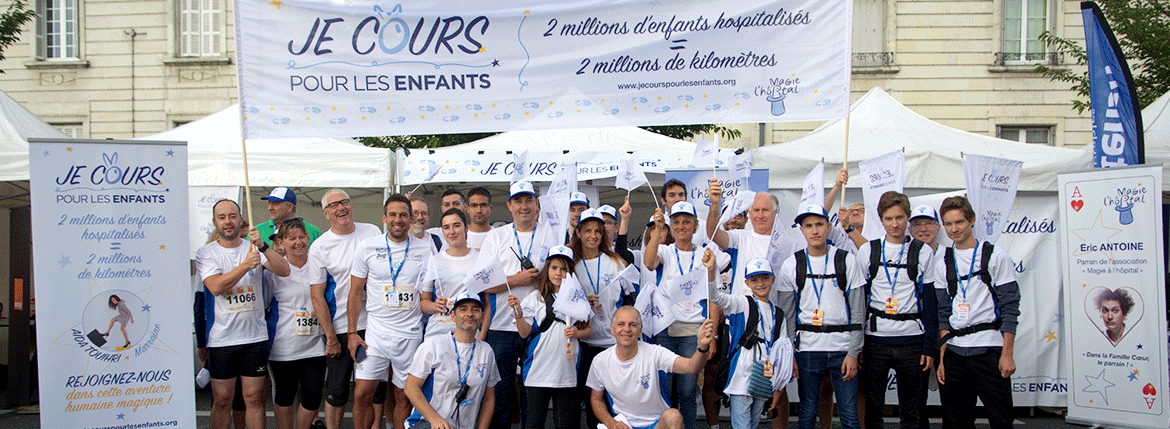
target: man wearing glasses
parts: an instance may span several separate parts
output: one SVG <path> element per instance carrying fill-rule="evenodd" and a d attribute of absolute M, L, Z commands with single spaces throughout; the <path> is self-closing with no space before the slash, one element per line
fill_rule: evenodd
<path fill-rule="evenodd" d="M 347 344 L 347 332 L 355 332 L 364 339 L 366 324 L 366 315 L 362 308 L 348 309 L 358 313 L 357 326 L 349 327 L 347 306 L 350 287 L 350 273 L 356 246 L 365 239 L 381 235 L 381 229 L 373 224 L 352 222 L 352 203 L 347 193 L 339 189 L 331 189 L 324 194 L 321 201 L 324 215 L 330 223 L 330 228 L 310 247 L 307 278 L 311 286 L 311 295 L 315 313 L 326 338 L 327 373 L 325 384 L 325 421 L 328 429 L 340 428 L 345 406 L 348 401 L 349 383 L 354 364 L 350 353 L 343 351 L 343 344 Z M 373 403 L 382 404 L 385 400 L 385 383 L 381 383 L 374 394 Z"/>
<path fill-rule="evenodd" d="M 267 196 L 260 199 L 268 201 L 269 220 L 256 226 L 261 235 L 263 241 L 271 246 L 273 237 L 283 223 L 292 219 L 299 219 L 296 215 L 297 198 L 295 193 L 287 187 L 277 187 Z M 310 245 L 322 234 L 318 227 L 302 220 L 308 236 Z"/>

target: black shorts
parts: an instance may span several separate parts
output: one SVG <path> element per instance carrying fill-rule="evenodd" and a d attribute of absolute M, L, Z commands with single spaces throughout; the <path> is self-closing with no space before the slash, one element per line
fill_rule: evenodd
<path fill-rule="evenodd" d="M 350 384 L 353 374 L 354 363 L 348 349 L 348 333 L 337 334 L 337 338 L 341 346 L 342 354 L 336 358 L 327 358 L 326 366 L 327 370 L 325 380 L 325 400 L 330 406 L 343 407 L 348 403 L 350 388 Z M 372 403 L 377 404 L 385 403 L 387 383 L 383 381 L 378 383 L 374 393 Z M 361 330 L 356 333 L 364 339 L 365 330 Z"/>
<path fill-rule="evenodd" d="M 212 379 L 232 379 L 240 376 L 247 377 L 262 377 L 267 375 L 267 370 L 269 347 L 267 340 L 255 343 L 223 347 L 208 347 L 208 369 Z"/>
<path fill-rule="evenodd" d="M 326 356 L 320 356 L 291 361 L 270 361 L 273 382 L 274 402 L 277 406 L 286 407 L 294 405 L 296 397 L 300 395 L 300 404 L 304 409 L 314 411 L 318 409 L 320 405 L 326 368 Z"/>

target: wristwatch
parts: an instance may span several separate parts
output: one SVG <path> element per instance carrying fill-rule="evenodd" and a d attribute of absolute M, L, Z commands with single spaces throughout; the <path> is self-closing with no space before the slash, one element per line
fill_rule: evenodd
<path fill-rule="evenodd" d="M 854 231 L 855 229 L 856 228 L 852 225 L 849 225 L 845 230 L 846 233 L 850 233 Z"/>

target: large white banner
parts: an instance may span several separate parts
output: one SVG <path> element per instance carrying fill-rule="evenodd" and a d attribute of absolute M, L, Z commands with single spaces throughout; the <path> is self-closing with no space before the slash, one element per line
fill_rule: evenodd
<path fill-rule="evenodd" d="M 880 237 L 885 234 L 877 209 L 878 203 L 882 194 L 888 191 L 902 192 L 905 172 L 904 166 L 905 160 L 904 152 L 901 149 L 857 163 L 862 177 L 862 187 L 865 210 L 865 220 L 862 235 L 871 240 Z"/>
<path fill-rule="evenodd" d="M 34 140 L 30 142 L 30 186 L 35 280 L 38 305 L 37 335 L 39 382 L 42 427 L 65 428 L 119 427 L 125 425 L 195 427 L 191 337 L 191 306 L 188 275 L 187 194 L 187 148 L 184 144 L 133 141 Z"/>
<path fill-rule="evenodd" d="M 1061 230 L 1064 245 L 1061 250 L 1065 290 L 1065 331 L 1079 333 L 1069 336 L 1069 421 L 1121 427 L 1165 428 L 1170 426 L 1170 405 L 1168 401 L 1167 334 L 1162 235 L 1154 232 L 1161 230 L 1162 165 L 1099 169 L 1058 175 L 1061 214 L 1066 223 Z"/>
<path fill-rule="evenodd" d="M 517 165 L 514 155 L 501 152 L 486 152 L 447 149 L 438 149 L 433 151 L 415 150 L 408 156 L 401 152 L 397 153 L 401 184 L 405 186 L 424 182 L 429 165 L 437 165 L 440 173 L 432 179 L 436 182 L 510 182 Z M 611 152 L 588 152 L 570 151 L 569 153 L 557 152 L 531 152 L 527 168 L 528 180 L 536 182 L 551 181 L 564 165 L 576 163 L 576 173 L 578 181 L 615 178 L 622 169 L 627 155 Z M 639 165 L 645 173 L 663 174 L 665 169 L 691 166 L 691 154 L 687 152 L 638 152 Z"/>
<path fill-rule="evenodd" d="M 849 103 L 852 2 L 824 0 L 732 0 L 717 2 L 698 0 L 656 1 L 616 0 L 600 2 L 495 1 L 261 0 L 237 0 L 236 16 L 240 97 L 246 138 L 393 135 L 630 125 L 820 121 L 844 117 Z"/>
<path fill-rule="evenodd" d="M 972 233 L 977 239 L 995 243 L 1003 228 L 1007 224 L 1015 199 L 1018 182 L 1023 162 L 981 155 L 964 155 L 963 162 L 969 200 L 976 214 L 977 222 Z"/>

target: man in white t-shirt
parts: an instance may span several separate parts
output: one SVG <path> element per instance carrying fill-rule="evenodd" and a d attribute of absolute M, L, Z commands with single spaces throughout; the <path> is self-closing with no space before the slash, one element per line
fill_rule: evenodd
<path fill-rule="evenodd" d="M 406 384 L 406 393 L 415 409 L 407 422 L 412 425 L 424 418 L 433 429 L 487 429 L 494 409 L 494 387 L 500 379 L 493 351 L 487 343 L 475 338 L 483 317 L 483 305 L 478 296 L 465 293 L 452 297 L 453 304 L 450 316 L 444 315 L 440 317 L 450 318 L 457 327 L 453 333 L 426 338 L 413 357 Z M 430 390 L 424 393 L 421 386 L 430 379 Z"/>
<path fill-rule="evenodd" d="M 659 381 L 669 373 L 682 374 L 696 374 L 701 371 L 710 354 L 714 336 L 715 323 L 710 320 L 704 321 L 696 335 L 698 346 L 695 353 L 689 358 L 683 358 L 660 346 L 640 342 L 642 325 L 640 313 L 631 306 L 623 306 L 616 311 L 611 322 L 611 330 L 616 340 L 616 345 L 600 353 L 594 360 L 586 384 L 591 390 L 591 404 L 593 412 L 608 429 L 680 429 L 684 427 L 683 417 L 676 408 L 669 408 L 668 399 Z M 610 404 L 615 414 L 609 412 Z"/>
<path fill-rule="evenodd" d="M 261 240 L 260 233 L 253 227 L 249 232 L 250 244 L 239 238 L 239 230 L 243 221 L 238 204 L 226 199 L 213 204 L 213 223 L 220 238 L 201 247 L 196 254 L 196 271 L 205 289 L 205 296 L 213 296 L 215 301 L 207 307 L 207 335 L 208 367 L 212 379 L 213 403 L 211 414 L 211 427 L 226 429 L 232 425 L 231 406 L 237 382 L 241 385 L 246 408 L 245 414 L 248 428 L 264 428 L 264 388 L 267 375 L 268 342 L 262 286 L 262 266 L 281 277 L 289 276 L 290 269 L 285 258 Z"/>
<path fill-rule="evenodd" d="M 330 229 L 322 234 L 309 249 L 308 270 L 305 275 L 310 285 L 314 312 L 326 338 L 327 372 L 325 384 L 325 424 L 330 429 L 339 429 L 349 397 L 349 381 L 352 375 L 353 361 L 349 353 L 343 352 L 343 342 L 348 345 L 347 332 L 356 331 L 359 336 L 364 335 L 366 327 L 365 312 L 360 306 L 350 309 L 347 298 L 350 290 L 350 271 L 353 261 L 354 250 L 361 241 L 381 234 L 380 227 L 366 223 L 355 223 L 352 219 L 352 203 L 347 193 L 339 189 L 331 189 L 324 194 L 321 201 L 323 214 L 330 223 Z M 382 386 L 380 394 L 375 394 L 375 403 L 384 403 L 386 387 Z M 359 317 L 354 326 L 348 323 L 350 310 Z"/>
<path fill-rule="evenodd" d="M 440 250 L 444 244 L 440 234 L 431 232 L 427 227 L 430 218 L 429 205 L 424 198 L 418 197 L 409 198 L 411 209 L 411 221 L 409 229 L 409 234 L 417 238 L 422 239 L 431 243 L 436 251 Z"/>
<path fill-rule="evenodd" d="M 976 398 L 982 401 L 991 428 L 1012 428 L 1012 375 L 1016 370 L 1013 351 L 1020 312 L 1020 288 L 1016 281 L 1015 265 L 1005 249 L 976 239 L 972 232 L 976 214 L 965 196 L 955 196 L 944 200 L 940 208 L 944 227 L 954 243 L 934 265 L 935 288 L 939 306 L 938 313 L 941 356 L 937 371 L 941 399 L 950 421 L 956 427 L 974 427 Z"/>
<path fill-rule="evenodd" d="M 483 187 L 475 187 L 468 192 L 466 205 L 469 218 L 467 238 L 469 248 L 479 251 L 485 238 L 492 229 L 490 222 L 492 211 L 491 192 Z"/>
<path fill-rule="evenodd" d="M 507 206 L 514 222 L 492 230 L 483 241 L 479 258 L 495 258 L 507 276 L 507 285 L 499 285 L 486 289 L 488 316 L 490 320 L 486 340 L 492 347 L 495 354 L 501 381 L 495 390 L 496 398 L 491 428 L 506 428 L 510 427 L 517 363 L 524 347 L 523 340 L 517 331 L 514 314 L 507 304 L 509 291 L 522 301 L 534 290 L 533 286 L 549 250 L 541 233 L 545 232 L 538 223 L 540 208 L 534 187 L 527 180 L 511 184 Z"/>
<path fill-rule="evenodd" d="M 801 400 L 799 407 L 799 428 L 813 429 L 817 415 L 822 376 L 828 374 L 837 402 L 843 429 L 855 429 L 860 427 L 857 411 L 859 356 L 863 343 L 862 325 L 865 315 L 864 277 L 854 255 L 827 244 L 826 240 L 831 226 L 826 212 L 818 205 L 809 205 L 802 208 L 796 219 L 807 242 L 807 248 L 799 251 L 785 261 L 777 273 L 778 302 L 784 311 L 796 353 L 794 362 L 799 374 L 797 381 Z"/>
<path fill-rule="evenodd" d="M 394 388 L 393 428 L 404 429 L 404 423 L 411 409 L 404 390 L 410 361 L 422 340 L 422 316 L 416 284 L 421 270 L 429 264 L 436 249 L 431 242 L 410 235 L 411 201 L 401 194 L 390 194 L 384 206 L 383 222 L 388 226 L 386 234 L 369 238 L 359 243 L 354 253 L 348 304 L 352 309 L 361 306 L 364 300 L 367 317 L 367 330 L 364 338 L 358 336 L 354 328 L 359 316 L 351 311 L 349 315 L 348 348 L 355 362 L 355 379 L 353 416 L 355 428 L 366 428 L 375 422 L 373 396 L 379 382 L 391 381 Z"/>

